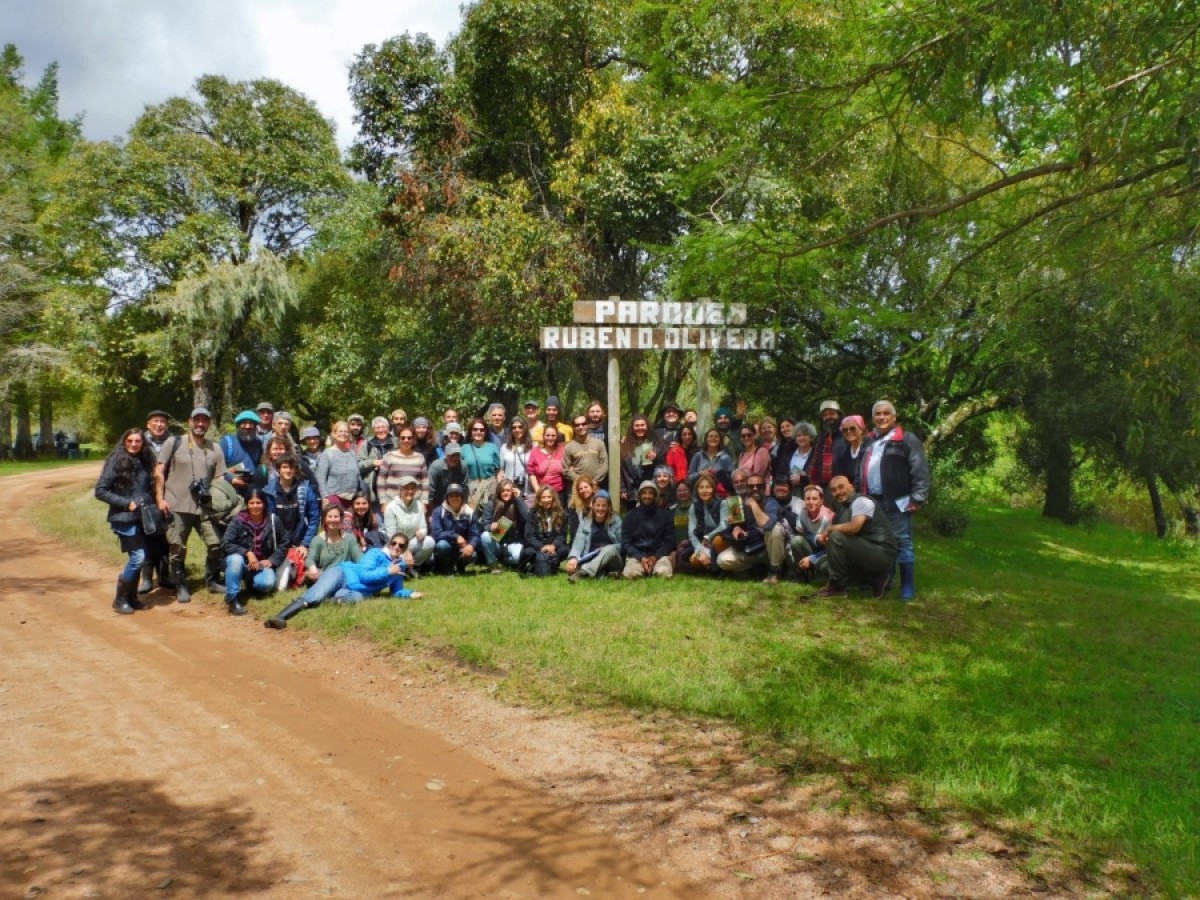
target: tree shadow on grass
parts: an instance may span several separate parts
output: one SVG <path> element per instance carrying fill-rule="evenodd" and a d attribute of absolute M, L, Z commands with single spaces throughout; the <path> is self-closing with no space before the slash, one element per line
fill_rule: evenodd
<path fill-rule="evenodd" d="M 259 861 L 267 833 L 252 811 L 227 803 L 184 805 L 170 798 L 157 782 L 137 779 L 97 781 L 66 777 L 30 783 L 0 793 L 0 895 L 13 897 L 73 891 L 99 897 L 144 896 L 167 890 L 172 897 L 201 897 L 258 893 L 272 886 L 290 871 L 282 860 Z"/>

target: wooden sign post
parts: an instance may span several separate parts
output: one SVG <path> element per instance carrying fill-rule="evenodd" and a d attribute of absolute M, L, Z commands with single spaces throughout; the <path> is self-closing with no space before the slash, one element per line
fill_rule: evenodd
<path fill-rule="evenodd" d="M 710 350 L 774 351 L 776 344 L 775 330 L 745 327 L 746 309 L 745 304 L 725 304 L 705 299 L 691 302 L 628 301 L 614 296 L 605 300 L 576 302 L 573 311 L 574 326 L 544 326 L 541 330 L 541 350 L 608 350 L 607 380 L 609 468 L 609 490 L 619 493 L 621 428 L 619 350 L 690 350 L 702 352 L 702 375 L 707 374 Z M 701 406 L 711 407 L 711 397 L 707 378 L 703 378 L 698 399 Z"/>

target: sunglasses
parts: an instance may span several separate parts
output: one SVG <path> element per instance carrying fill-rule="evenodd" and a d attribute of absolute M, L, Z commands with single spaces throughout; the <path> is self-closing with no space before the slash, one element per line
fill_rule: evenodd
<path fill-rule="evenodd" d="M 400 541 L 391 541 L 390 546 L 403 550 L 407 548 L 407 543 Z"/>

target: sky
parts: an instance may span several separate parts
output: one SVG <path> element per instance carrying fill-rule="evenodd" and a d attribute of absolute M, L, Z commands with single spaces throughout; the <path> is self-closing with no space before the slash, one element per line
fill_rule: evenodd
<path fill-rule="evenodd" d="M 85 137 L 106 141 L 124 135 L 146 106 L 189 93 L 196 79 L 205 74 L 220 75 L 234 81 L 273 78 L 299 91 L 315 103 L 323 116 L 336 121 L 338 145 L 347 147 L 355 134 L 348 92 L 348 65 L 364 46 L 407 32 L 426 33 L 442 46 L 461 24 L 459 0 L 146 0 L 7 0 L 0 22 L 0 45 L 13 42 L 25 60 L 25 82 L 35 84 L 48 64 L 59 63 L 60 115 L 66 119 L 82 113 Z"/>

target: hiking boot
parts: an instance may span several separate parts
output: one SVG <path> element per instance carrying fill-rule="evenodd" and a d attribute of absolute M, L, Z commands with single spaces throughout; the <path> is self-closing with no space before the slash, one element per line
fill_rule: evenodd
<path fill-rule="evenodd" d="M 847 592 L 846 588 L 834 582 L 829 582 L 813 595 L 819 598 L 830 598 L 846 596 Z"/>

